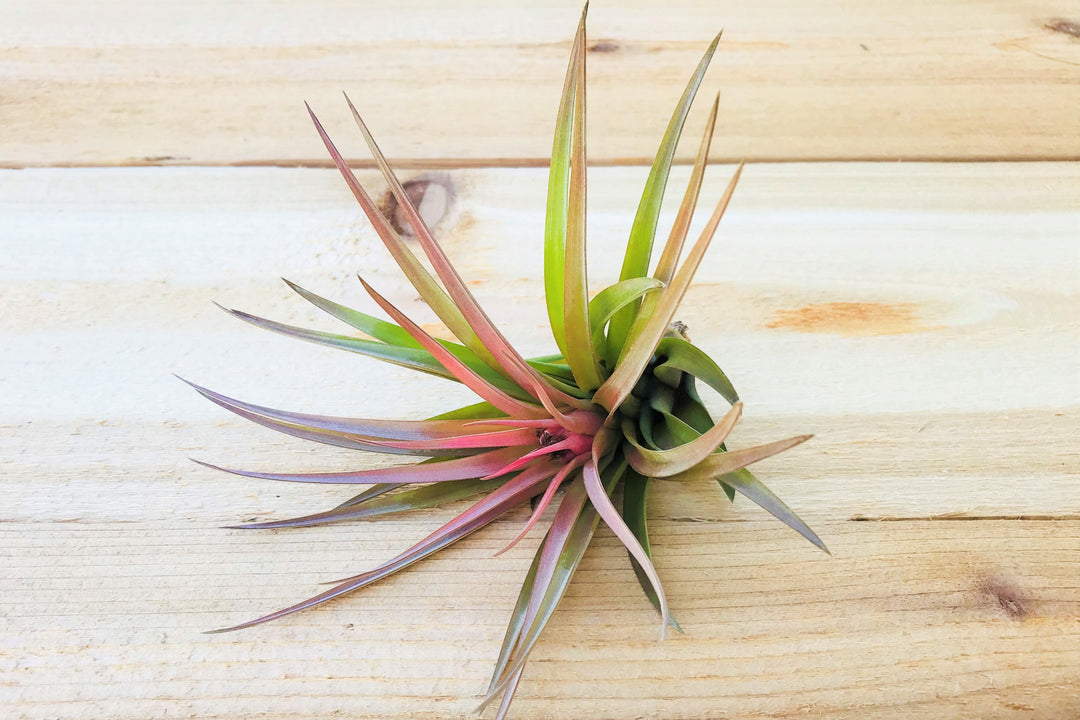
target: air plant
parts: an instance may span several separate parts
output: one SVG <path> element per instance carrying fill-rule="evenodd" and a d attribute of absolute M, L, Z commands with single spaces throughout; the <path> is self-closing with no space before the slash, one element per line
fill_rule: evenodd
<path fill-rule="evenodd" d="M 361 278 L 364 287 L 392 323 L 346 307 L 289 283 L 303 298 L 369 337 L 363 338 L 294 327 L 233 310 L 227 312 L 258 327 L 464 383 L 482 402 L 419 421 L 345 418 L 290 412 L 248 403 L 196 386 L 203 396 L 238 415 L 278 431 L 317 442 L 364 451 L 426 457 L 421 462 L 378 469 L 300 474 L 225 469 L 238 475 L 280 481 L 370 485 L 362 492 L 329 511 L 297 518 L 237 526 L 244 528 L 293 528 L 371 517 L 438 505 L 485 493 L 481 499 L 407 550 L 374 569 L 342 581 L 315 597 L 225 630 L 246 628 L 333 600 L 393 574 L 471 534 L 525 502 L 534 508 L 508 549 L 524 537 L 552 504 L 555 512 L 521 588 L 482 707 L 501 696 L 497 717 L 505 717 L 530 653 L 566 589 L 601 519 L 625 546 L 641 588 L 661 617 L 661 637 L 668 625 L 677 628 L 651 557 L 645 506 L 650 489 L 714 480 L 732 501 L 737 490 L 824 550 L 822 541 L 745 467 L 808 440 L 806 435 L 732 451 L 723 444 L 743 410 L 735 389 L 715 362 L 691 342 L 674 316 L 733 193 L 742 167 L 737 168 L 698 240 L 679 264 L 703 178 L 718 106 L 715 101 L 684 197 L 656 267 L 648 274 L 663 193 L 684 121 L 719 40 L 717 35 L 692 75 L 661 142 L 631 228 L 619 281 L 590 298 L 586 274 L 585 13 L 575 36 L 558 114 L 549 176 L 544 257 L 546 305 L 558 353 L 526 360 L 513 348 L 473 297 L 402 187 L 350 100 L 348 106 L 411 230 L 435 272 L 432 276 L 362 187 L 310 108 L 309 113 L 332 159 L 389 252 L 420 295 L 460 342 L 434 339 Z M 732 405 L 722 418 L 714 420 L 696 390 L 701 381 Z"/>

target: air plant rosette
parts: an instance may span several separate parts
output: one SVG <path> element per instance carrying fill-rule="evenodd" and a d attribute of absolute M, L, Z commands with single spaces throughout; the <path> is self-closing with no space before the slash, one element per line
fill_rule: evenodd
<path fill-rule="evenodd" d="M 512 347 L 477 302 L 424 222 L 349 99 L 348 106 L 410 229 L 435 274 L 420 261 L 359 182 L 310 109 L 315 126 L 335 164 L 386 247 L 421 297 L 459 342 L 434 338 L 361 278 L 360 282 L 391 322 L 354 310 L 288 283 L 303 298 L 367 337 L 298 328 L 229 309 L 235 317 L 281 334 L 357 353 L 462 383 L 482 401 L 420 421 L 335 417 L 285 411 L 248 403 L 196 386 L 201 395 L 242 417 L 293 436 L 355 450 L 423 457 L 419 463 L 330 473 L 274 473 L 224 469 L 240 476 L 282 481 L 369 486 L 333 509 L 304 517 L 238 526 L 244 528 L 295 528 L 392 514 L 481 496 L 475 503 L 407 550 L 374 569 L 342 581 L 315 597 L 219 632 L 246 628 L 330 601 L 378 581 L 454 543 L 523 504 L 532 503 L 532 513 L 506 549 L 523 539 L 553 505 L 553 516 L 526 575 L 481 708 L 499 698 L 498 719 L 506 715 L 530 653 L 558 605 L 601 520 L 624 545 L 644 594 L 661 615 L 661 637 L 668 625 L 678 629 L 650 555 L 646 503 L 650 491 L 670 492 L 687 482 L 713 481 L 732 500 L 740 492 L 824 550 L 822 541 L 745 467 L 806 441 L 807 434 L 744 449 L 727 449 L 724 443 L 743 410 L 735 389 L 715 362 L 691 342 L 674 316 L 734 191 L 742 166 L 735 172 L 698 239 L 679 263 L 702 182 L 718 106 L 714 103 L 682 203 L 654 270 L 648 274 L 661 204 L 680 132 L 720 36 L 709 46 L 682 95 L 651 168 L 629 236 L 619 281 L 590 297 L 586 273 L 585 13 L 575 37 L 558 114 L 549 174 L 544 253 L 545 302 L 558 353 L 526 360 Z M 702 382 L 731 404 L 725 416 L 715 421 L 698 394 Z"/>

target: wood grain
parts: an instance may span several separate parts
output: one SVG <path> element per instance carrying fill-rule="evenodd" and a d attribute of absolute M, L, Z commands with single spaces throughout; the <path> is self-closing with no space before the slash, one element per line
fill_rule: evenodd
<path fill-rule="evenodd" d="M 356 137 L 339 93 L 350 92 L 390 157 L 502 165 L 543 162 L 548 156 L 558 95 L 580 2 L 569 0 L 539 5 L 411 2 L 351 4 L 325 0 L 265 3 L 254 13 L 248 4 L 201 1 L 176 4 L 123 0 L 89 3 L 32 0 L 9 0 L 0 6 L 0 163 L 10 167 L 45 165 L 323 163 L 325 155 L 300 103 L 308 99 L 336 137 Z M 839 3 L 743 0 L 718 4 L 682 0 L 663 4 L 637 1 L 595 4 L 590 13 L 590 155 L 595 162 L 641 162 L 652 156 L 683 84 L 713 35 L 723 27 L 725 35 L 703 93 L 724 92 L 714 156 L 716 160 L 1080 159 L 1080 40 L 1070 30 L 1080 19 L 1075 1 L 1044 0 L 1004 3 L 988 0 Z M 706 114 L 704 108 L 692 117 L 688 131 L 697 137 Z"/>
<path fill-rule="evenodd" d="M 685 522 L 662 519 L 656 525 L 657 562 L 685 634 L 659 643 L 655 615 L 638 590 L 618 541 L 602 530 L 526 671 L 513 716 L 520 718 L 932 717 L 1068 718 L 1080 711 L 1074 688 L 1080 680 L 1080 589 L 1077 585 L 1080 526 L 1077 521 L 827 522 L 819 526 L 837 551 L 830 559 L 770 522 Z M 0 558 L 17 572 L 7 580 L 2 604 L 6 625 L 0 693 L 13 718 L 139 718 L 181 715 L 211 718 L 447 718 L 468 717 L 483 689 L 535 539 L 497 560 L 489 557 L 516 533 L 517 522 L 496 525 L 449 552 L 356 597 L 243 634 L 209 637 L 200 631 L 291 602 L 317 588 L 316 582 L 364 568 L 432 528 L 446 511 L 424 517 L 295 533 L 243 534 L 191 519 L 132 523 L 11 523 L 0 526 Z"/>
<path fill-rule="evenodd" d="M 760 467 L 762 477 L 822 534 L 835 556 L 827 558 L 745 501 L 730 505 L 711 487 L 662 488 L 651 499 L 658 564 L 685 634 L 657 644 L 655 618 L 640 594 L 616 541 L 603 530 L 527 671 L 514 711 L 518 718 L 930 717 L 1065 718 L 1080 714 L 1075 688 L 1080 680 L 1080 375 L 1078 163 L 750 165 L 682 314 L 695 341 L 719 359 L 748 402 L 734 445 L 813 431 L 815 440 Z M 310 411 L 413 418 L 468 398 L 454 386 L 248 328 L 211 307 L 210 299 L 289 322 L 336 328 L 273 278 L 283 273 L 321 293 L 365 308 L 355 271 L 430 324 L 333 172 L 314 169 L 144 168 L 0 171 L 0 551 L 4 582 L 0 606 L 0 705 L 15 718 L 309 718 L 342 715 L 364 718 L 466 717 L 479 697 L 538 533 L 506 556 L 489 558 L 519 528 L 524 509 L 445 554 L 350 599 L 247 633 L 209 637 L 199 633 L 299 599 L 321 582 L 367 568 L 435 528 L 453 507 L 402 518 L 295 532 L 242 533 L 218 528 L 237 519 L 282 517 L 331 506 L 345 492 L 232 478 L 189 464 L 187 456 L 262 468 L 324 469 L 367 466 L 373 458 L 308 445 L 246 424 L 195 396 L 170 371 L 246 399 Z M 521 169 L 410 172 L 450 189 L 451 207 L 435 229 L 482 301 L 519 346 L 533 354 L 547 351 L 539 263 L 545 172 Z M 645 169 L 608 168 L 591 171 L 590 260 L 596 286 L 610 282 Z M 717 165 L 708 174 L 704 202 L 717 198 L 732 168 Z"/>

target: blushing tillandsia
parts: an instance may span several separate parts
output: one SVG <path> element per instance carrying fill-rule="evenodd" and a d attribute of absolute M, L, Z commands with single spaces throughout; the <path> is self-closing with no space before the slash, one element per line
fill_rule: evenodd
<path fill-rule="evenodd" d="M 463 383 L 482 401 L 423 421 L 361 419 L 288 412 L 236 400 L 196 385 L 202 395 L 236 414 L 281 432 L 318 442 L 365 451 L 423 456 L 423 462 L 380 469 L 308 474 L 226 471 L 245 476 L 283 481 L 371 485 L 332 510 L 293 519 L 241 525 L 245 528 L 292 528 L 376 516 L 442 504 L 487 492 L 479 501 L 403 553 L 312 598 L 226 630 L 245 628 L 326 602 L 377 581 L 452 544 L 530 500 L 535 509 L 508 548 L 520 541 L 554 502 L 554 515 L 521 589 L 482 707 L 501 696 L 497 717 L 505 717 L 528 656 L 563 595 L 601 519 L 626 547 L 639 583 L 661 616 L 661 637 L 668 623 L 678 630 L 650 556 L 645 499 L 651 486 L 715 480 L 732 501 L 739 491 L 824 550 L 823 542 L 745 467 L 803 442 L 807 434 L 736 451 L 723 445 L 743 409 L 733 386 L 714 361 L 690 342 L 674 316 L 733 193 L 742 168 L 738 167 L 698 240 L 678 264 L 702 183 L 717 110 L 714 103 L 687 190 L 655 270 L 648 274 L 662 197 L 683 124 L 720 37 L 713 41 L 687 85 L 656 155 L 632 226 L 619 281 L 589 299 L 585 259 L 586 165 L 585 142 L 585 12 L 574 41 L 559 110 L 549 177 L 544 260 L 546 305 L 558 354 L 526 360 L 508 342 L 479 305 L 427 227 L 347 96 L 349 108 L 434 274 L 421 263 L 357 180 L 309 107 L 311 117 L 334 162 L 385 245 L 417 291 L 460 342 L 434 339 L 361 278 L 364 287 L 393 323 L 350 309 L 289 283 L 301 296 L 371 339 L 292 327 L 234 310 L 228 312 L 259 327 L 324 345 L 340 348 Z M 722 419 L 714 421 L 695 388 L 703 381 L 732 405 Z"/>

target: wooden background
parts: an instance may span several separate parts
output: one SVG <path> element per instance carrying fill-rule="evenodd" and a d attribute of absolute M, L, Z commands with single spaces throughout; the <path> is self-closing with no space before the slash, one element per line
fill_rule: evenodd
<path fill-rule="evenodd" d="M 0 5 L 0 696 L 4 718 L 466 718 L 480 698 L 539 530 L 507 555 L 491 558 L 525 518 L 523 510 L 415 569 L 335 604 L 240 634 L 201 635 L 316 592 L 318 583 L 369 568 L 435 528 L 454 508 L 320 529 L 251 533 L 219 529 L 239 519 L 283 517 L 328 507 L 348 492 L 223 476 L 187 462 L 189 456 L 255 468 L 310 470 L 368 466 L 372 459 L 305 444 L 246 424 L 194 395 L 171 372 L 245 399 L 298 410 L 415 418 L 468 398 L 458 387 L 250 329 L 214 309 L 210 299 L 285 321 L 337 329 L 275 279 L 283 274 L 323 294 L 368 308 L 352 273 L 361 269 L 388 295 L 428 321 L 324 157 L 300 103 L 310 100 L 348 155 L 367 160 L 338 92 L 349 91 L 404 174 L 448 189 L 449 207 L 436 229 L 480 298 L 523 351 L 547 351 L 539 269 L 546 155 L 578 4 L 560 1 L 513 9 L 472 3 L 8 1 Z M 663 488 L 652 497 L 657 564 L 685 633 L 662 642 L 617 541 L 603 528 L 529 666 L 514 709 L 515 718 L 1080 718 L 1080 9 L 1074 1 L 747 2 L 594 3 L 590 17 L 590 244 L 594 286 L 611 282 L 645 170 L 685 78 L 715 30 L 726 31 L 703 92 L 722 90 L 721 117 L 703 202 L 717 197 L 737 159 L 752 161 L 680 318 L 735 381 L 748 405 L 734 445 L 813 431 L 814 441 L 760 466 L 760 475 L 823 536 L 835 555 L 826 557 L 744 500 L 730 505 L 711 487 Z M 696 137 L 707 113 L 698 106 L 687 128 Z"/>

